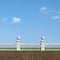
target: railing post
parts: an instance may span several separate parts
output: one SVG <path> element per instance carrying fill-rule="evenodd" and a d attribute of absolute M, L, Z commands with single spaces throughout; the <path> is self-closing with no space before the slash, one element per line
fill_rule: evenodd
<path fill-rule="evenodd" d="M 40 42 L 41 50 L 41 51 L 45 51 L 45 37 L 43 35 L 41 38 L 41 44 Z"/>
<path fill-rule="evenodd" d="M 18 36 L 17 39 L 16 43 L 16 47 L 17 51 L 18 51 L 22 50 L 20 48 L 20 36 Z"/>

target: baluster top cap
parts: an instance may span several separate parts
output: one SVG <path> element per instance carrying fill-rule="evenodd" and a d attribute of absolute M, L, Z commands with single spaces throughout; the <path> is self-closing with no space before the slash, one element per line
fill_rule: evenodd
<path fill-rule="evenodd" d="M 17 40 L 20 40 L 20 36 L 19 37 L 18 35 Z"/>
<path fill-rule="evenodd" d="M 43 36 L 42 35 L 41 40 L 45 40 L 45 37 Z"/>

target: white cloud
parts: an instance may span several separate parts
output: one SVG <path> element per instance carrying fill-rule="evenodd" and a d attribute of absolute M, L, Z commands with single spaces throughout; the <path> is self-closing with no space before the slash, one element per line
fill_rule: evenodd
<path fill-rule="evenodd" d="M 12 20 L 13 23 L 16 23 L 21 22 L 21 18 L 13 17 Z"/>
<path fill-rule="evenodd" d="M 40 8 L 40 12 L 44 13 L 48 13 L 48 11 L 47 7 L 44 6 Z"/>
<path fill-rule="evenodd" d="M 56 20 L 60 19 L 60 17 L 58 16 L 53 16 L 50 18 Z"/>

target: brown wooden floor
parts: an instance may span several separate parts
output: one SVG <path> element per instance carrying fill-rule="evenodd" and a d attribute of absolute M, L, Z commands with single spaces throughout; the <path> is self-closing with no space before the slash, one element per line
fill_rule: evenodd
<path fill-rule="evenodd" d="M 60 60 L 60 52 L 0 52 L 0 60 Z"/>

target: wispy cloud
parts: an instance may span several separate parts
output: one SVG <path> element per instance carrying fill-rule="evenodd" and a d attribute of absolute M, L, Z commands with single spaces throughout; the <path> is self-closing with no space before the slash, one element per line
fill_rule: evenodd
<path fill-rule="evenodd" d="M 51 17 L 49 18 L 55 20 L 59 20 L 60 18 L 60 11 L 52 10 L 54 9 L 49 10 L 46 6 L 42 6 L 40 9 L 40 12 L 46 14 L 50 14 L 49 16 Z M 55 15 L 54 17 L 54 14 L 56 14 Z M 51 15 L 53 15 L 53 16 L 50 16 Z"/>
<path fill-rule="evenodd" d="M 49 9 L 45 6 L 43 6 L 40 8 L 40 12 L 43 13 L 47 14 L 50 13 L 55 13 L 55 10 L 47 10 Z"/>
<path fill-rule="evenodd" d="M 12 20 L 13 23 L 17 23 L 21 22 L 21 18 L 13 17 Z"/>
<path fill-rule="evenodd" d="M 40 8 L 40 12 L 44 13 L 48 13 L 48 11 L 47 7 L 44 6 Z"/>
<path fill-rule="evenodd" d="M 60 10 L 59 12 L 56 13 L 60 14 Z"/>
<path fill-rule="evenodd" d="M 50 18 L 56 20 L 60 19 L 60 16 L 53 16 Z"/>
<path fill-rule="evenodd" d="M 2 18 L 0 22 L 3 23 L 4 23 L 8 22 L 8 18 L 4 17 L 5 18 Z"/>
<path fill-rule="evenodd" d="M 9 19 L 5 17 L 1 19 L 1 22 L 6 23 L 17 23 L 21 22 L 21 18 L 14 17 Z"/>
<path fill-rule="evenodd" d="M 3 21 L 7 21 L 9 19 L 5 17 L 4 19 L 3 17 Z"/>

